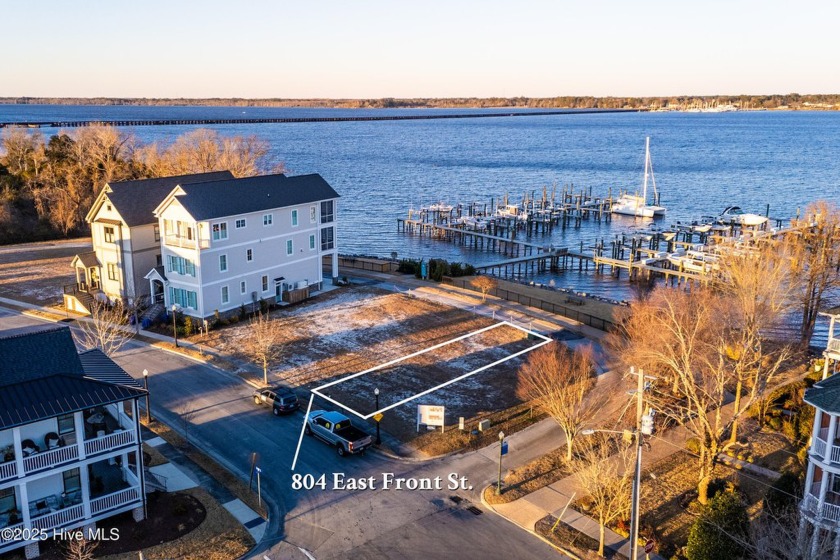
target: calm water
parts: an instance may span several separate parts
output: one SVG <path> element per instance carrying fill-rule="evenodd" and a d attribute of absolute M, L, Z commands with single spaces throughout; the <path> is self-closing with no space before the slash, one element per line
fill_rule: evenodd
<path fill-rule="evenodd" d="M 570 184 L 605 196 L 608 190 L 641 188 L 645 137 L 650 135 L 652 159 L 661 202 L 669 210 L 661 225 L 718 214 L 725 206 L 740 205 L 747 211 L 764 213 L 768 204 L 773 218 L 789 218 L 810 202 L 822 198 L 836 200 L 840 191 L 840 114 L 824 112 L 738 112 L 717 114 L 685 113 L 584 114 L 540 117 L 415 121 L 225 125 L 211 127 L 224 134 L 255 134 L 269 141 L 274 158 L 284 161 L 291 174 L 318 172 L 341 194 L 339 240 L 342 252 L 386 256 L 395 250 L 400 257 L 437 257 L 479 263 L 498 261 L 498 256 L 475 253 L 443 243 L 396 234 L 396 218 L 406 216 L 408 208 L 443 201 L 453 204 L 498 201 L 506 194 L 517 203 L 527 193 Z M 310 116 L 476 112 L 481 110 L 361 110 L 195 107 L 0 106 L 0 121 L 66 119 L 221 118 L 276 116 Z M 647 225 L 642 221 L 618 217 L 609 225 L 586 224 L 579 230 L 556 231 L 545 243 L 573 247 Z M 626 286 L 604 279 L 567 273 L 555 283 L 591 292 L 626 298 Z M 142 141 L 167 143 L 193 127 L 138 127 L 132 130 Z"/>

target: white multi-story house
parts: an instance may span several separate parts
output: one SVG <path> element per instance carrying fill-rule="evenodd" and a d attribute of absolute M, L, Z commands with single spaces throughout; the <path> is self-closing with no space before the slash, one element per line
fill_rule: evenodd
<path fill-rule="evenodd" d="M 147 394 L 133 379 L 100 351 L 92 350 L 78 354 L 69 329 L 63 326 L 14 329 L 0 332 L 0 554 L 23 547 L 28 559 L 39 555 L 39 535 L 61 529 L 95 528 L 96 521 L 131 510 L 136 521 L 143 520 L 145 510 L 145 492 L 137 400 Z"/>
<path fill-rule="evenodd" d="M 161 249 L 163 264 L 147 273 L 151 294 L 164 292 L 166 308 L 177 306 L 184 314 L 199 318 L 207 318 L 267 299 L 294 301 L 307 295 L 310 288 L 318 290 L 323 281 L 322 261 L 328 259 L 331 266 L 331 281 L 338 276 L 336 222 L 338 194 L 319 174 L 288 177 L 277 174 L 211 182 L 183 184 L 176 186 L 155 210 L 161 232 Z"/>
<path fill-rule="evenodd" d="M 149 295 L 148 284 L 144 278 L 151 268 L 160 264 L 160 236 L 158 222 L 153 213 L 154 209 L 177 185 L 185 183 L 232 179 L 233 175 L 227 171 L 109 183 L 99 193 L 86 217 L 86 221 L 90 224 L 93 250 L 76 255 L 71 264 L 76 274 L 76 284 L 65 287 L 65 305 L 68 309 L 85 313 L 92 298 L 105 296 L 110 300 L 128 300 Z"/>
<path fill-rule="evenodd" d="M 840 338 L 835 338 L 835 325 L 840 316 L 840 307 L 821 314 L 830 319 L 827 348 L 824 352 L 823 379 L 806 391 L 804 401 L 815 408 L 814 428 L 808 454 L 804 499 L 801 504 L 800 540 L 806 539 L 810 546 L 810 557 L 840 559 L 840 375 L 836 375 L 840 357 Z"/>

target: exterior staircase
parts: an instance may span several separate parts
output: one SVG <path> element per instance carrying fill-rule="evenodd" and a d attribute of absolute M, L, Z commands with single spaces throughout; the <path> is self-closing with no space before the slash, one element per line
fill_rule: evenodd
<path fill-rule="evenodd" d="M 145 489 L 147 494 L 156 491 L 167 492 L 167 480 L 164 476 L 157 474 L 147 468 L 144 469 Z"/>
<path fill-rule="evenodd" d="M 159 318 L 167 311 L 162 303 L 155 303 L 143 312 L 140 318 L 141 326 L 148 320 L 149 323 L 153 323 L 159 320 Z"/>
<path fill-rule="evenodd" d="M 65 309 L 71 311 L 85 315 L 90 315 L 94 301 L 94 297 L 89 292 L 78 289 L 69 290 L 65 289 L 63 296 Z"/>

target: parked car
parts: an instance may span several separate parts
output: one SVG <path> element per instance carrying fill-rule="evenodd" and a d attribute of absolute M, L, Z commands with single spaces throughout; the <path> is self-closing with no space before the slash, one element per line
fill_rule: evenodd
<path fill-rule="evenodd" d="M 314 435 L 329 445 L 336 447 L 338 453 L 341 457 L 350 454 L 363 453 L 372 443 L 372 437 L 353 426 L 347 417 L 337 412 L 317 410 L 310 413 L 305 426 L 305 433 L 310 436 Z"/>
<path fill-rule="evenodd" d="M 299 408 L 299 402 L 295 393 L 290 389 L 286 387 L 276 387 L 272 388 L 258 389 L 254 391 L 253 396 L 255 404 L 272 406 L 272 413 L 276 416 L 293 412 Z"/>

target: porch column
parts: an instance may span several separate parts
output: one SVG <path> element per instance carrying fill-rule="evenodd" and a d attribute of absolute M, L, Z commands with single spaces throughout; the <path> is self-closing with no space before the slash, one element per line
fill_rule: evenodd
<path fill-rule="evenodd" d="M 77 442 L 79 459 L 83 461 L 86 457 L 85 446 L 85 431 L 83 413 L 77 411 L 74 415 L 74 421 L 75 431 L 77 438 Z"/>
<path fill-rule="evenodd" d="M 817 508 L 815 517 L 817 521 L 817 526 L 820 525 L 823 515 L 823 511 L 827 490 L 829 483 L 829 472 L 823 469 L 819 492 Z"/>
<path fill-rule="evenodd" d="M 31 522 L 27 486 L 25 482 L 17 486 L 20 500 L 20 505 L 23 523 L 25 528 L 31 528 Z"/>
<path fill-rule="evenodd" d="M 331 258 L 331 263 L 332 275 L 333 283 L 338 278 L 339 274 L 338 260 L 338 256 L 337 251 L 333 251 Z"/>
<path fill-rule="evenodd" d="M 816 467 L 814 463 L 808 460 L 808 465 L 807 470 L 805 486 L 805 492 L 806 496 L 810 494 L 814 476 L 815 469 Z"/>
<path fill-rule="evenodd" d="M 91 500 L 88 465 L 82 464 L 79 467 L 80 472 L 81 492 L 83 500 L 82 503 L 83 504 L 84 518 L 91 518 L 91 508 L 90 504 Z"/>
<path fill-rule="evenodd" d="M 830 421 L 826 444 L 825 460 L 827 463 L 831 463 L 832 451 L 837 433 L 837 422 L 838 416 L 829 413 Z"/>
<path fill-rule="evenodd" d="M 14 447 L 15 453 L 15 458 L 17 470 L 17 475 L 19 479 L 25 476 L 24 467 L 20 430 L 17 426 L 13 430 Z"/>

